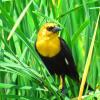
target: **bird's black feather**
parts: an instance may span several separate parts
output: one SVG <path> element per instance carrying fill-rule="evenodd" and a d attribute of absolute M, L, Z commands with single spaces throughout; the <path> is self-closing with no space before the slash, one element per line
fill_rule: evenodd
<path fill-rule="evenodd" d="M 47 68 L 51 74 L 63 75 L 63 76 L 67 75 L 71 78 L 77 81 L 79 81 L 79 76 L 77 72 L 73 57 L 71 51 L 66 43 L 63 39 L 59 37 L 60 41 L 60 43 L 61 49 L 59 53 L 53 57 L 45 57 L 39 54 L 39 52 L 38 52 L 36 48 L 36 50 L 39 55 Z M 66 61 L 67 59 L 67 63 Z"/>

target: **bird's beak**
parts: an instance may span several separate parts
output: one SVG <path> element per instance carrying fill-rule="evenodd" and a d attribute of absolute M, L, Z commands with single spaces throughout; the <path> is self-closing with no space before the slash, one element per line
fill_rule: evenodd
<path fill-rule="evenodd" d="M 57 26 L 53 28 L 52 31 L 52 32 L 56 33 L 62 30 L 63 29 Z"/>

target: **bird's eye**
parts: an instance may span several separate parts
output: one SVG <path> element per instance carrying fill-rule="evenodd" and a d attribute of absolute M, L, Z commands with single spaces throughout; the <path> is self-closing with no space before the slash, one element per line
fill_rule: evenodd
<path fill-rule="evenodd" d="M 52 31 L 54 27 L 50 26 L 51 27 L 47 27 L 48 32 L 49 31 Z"/>

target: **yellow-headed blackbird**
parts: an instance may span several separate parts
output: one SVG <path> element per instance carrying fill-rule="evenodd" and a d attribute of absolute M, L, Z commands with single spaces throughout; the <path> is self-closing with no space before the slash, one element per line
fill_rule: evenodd
<path fill-rule="evenodd" d="M 47 68 L 51 74 L 56 74 L 60 76 L 60 84 L 59 88 L 62 89 L 63 89 L 65 81 L 64 79 L 65 75 L 67 75 L 74 80 L 78 82 L 79 82 L 79 76 L 76 70 L 76 68 L 72 54 L 72 53 L 65 41 L 60 37 L 59 38 L 58 33 L 61 29 L 57 24 L 53 23 L 47 23 L 43 25 L 40 30 L 39 30 L 37 39 L 35 44 L 35 48 L 37 52 Z"/>

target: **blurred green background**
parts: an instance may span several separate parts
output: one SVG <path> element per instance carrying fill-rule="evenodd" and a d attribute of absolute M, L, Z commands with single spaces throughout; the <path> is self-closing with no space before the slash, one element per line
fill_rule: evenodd
<path fill-rule="evenodd" d="M 37 35 L 39 29 L 44 23 L 49 22 L 54 22 L 60 25 L 63 29 L 59 35 L 64 39 L 71 49 L 73 54 L 73 55 L 77 68 L 81 80 L 89 50 L 91 41 L 94 33 L 94 30 L 100 7 L 100 0 L 32 0 L 0 0 L 0 100 L 59 100 L 63 99 L 64 100 L 68 100 L 71 98 L 77 97 L 79 92 L 77 84 L 66 76 L 66 91 L 65 89 L 66 94 L 62 94 L 60 90 L 58 90 L 59 82 L 59 80 L 56 75 L 53 78 L 48 72 L 38 56 L 35 50 L 34 45 Z M 96 36 L 96 38 L 93 52 L 92 59 L 90 66 L 90 71 L 89 71 L 87 80 L 88 84 L 90 84 L 92 88 L 98 87 L 98 88 L 91 96 L 91 94 L 85 97 L 84 100 L 99 100 L 100 98 L 100 44 L 100 20 Z M 25 9 L 29 2 L 31 2 L 31 4 L 22 19 L 20 23 L 18 24 L 18 20 L 17 20 L 22 13 L 24 9 Z M 17 24 L 18 26 L 16 30 L 8 42 L 7 40 L 8 36 L 14 25 L 15 24 Z M 86 95 L 87 91 L 83 94 Z"/>

